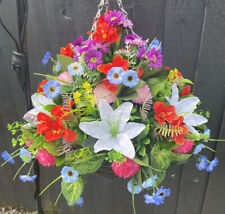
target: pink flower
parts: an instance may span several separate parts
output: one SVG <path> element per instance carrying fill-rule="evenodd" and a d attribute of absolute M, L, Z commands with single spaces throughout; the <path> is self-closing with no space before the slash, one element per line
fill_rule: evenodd
<path fill-rule="evenodd" d="M 25 145 L 29 147 L 29 146 L 33 144 L 33 142 L 26 138 L 25 140 L 25 142 L 26 140 Z"/>
<path fill-rule="evenodd" d="M 140 169 L 140 165 L 135 162 L 132 160 L 126 157 L 126 161 L 124 163 L 120 163 L 112 162 L 112 165 L 111 165 L 114 172 L 117 176 L 121 178 L 123 177 L 124 179 L 127 178 L 128 178 L 136 174 L 136 172 Z"/>
<path fill-rule="evenodd" d="M 185 139 L 185 141 L 183 145 L 181 145 L 177 148 L 171 151 L 173 152 L 186 154 L 187 153 L 191 150 L 194 144 L 191 140 L 187 139 Z"/>
<path fill-rule="evenodd" d="M 40 161 L 38 162 L 44 166 L 49 167 L 55 165 L 56 158 L 55 157 L 55 156 L 47 152 L 47 150 L 43 149 L 44 150 L 40 150 L 36 156 L 38 161 Z"/>
<path fill-rule="evenodd" d="M 94 92 L 94 96 L 97 101 L 100 99 L 105 99 L 110 105 L 110 103 L 114 103 L 116 98 L 115 94 L 113 93 L 109 90 L 101 83 L 97 85 L 93 92 Z"/>
<path fill-rule="evenodd" d="M 73 79 L 72 75 L 68 72 L 64 72 L 60 74 L 57 78 L 61 80 L 69 83 L 73 83 Z M 56 82 L 58 82 L 62 85 L 67 85 L 65 83 L 58 81 Z"/>
<path fill-rule="evenodd" d="M 137 90 L 138 98 L 132 100 L 132 102 L 141 104 L 142 103 L 145 101 L 148 96 L 151 96 L 151 93 L 149 87 L 146 85 L 145 87 L 138 89 Z"/>

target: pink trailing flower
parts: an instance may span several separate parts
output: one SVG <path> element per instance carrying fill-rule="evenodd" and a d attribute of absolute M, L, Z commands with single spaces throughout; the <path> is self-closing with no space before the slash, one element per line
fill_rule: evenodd
<path fill-rule="evenodd" d="M 61 80 L 69 83 L 73 83 L 73 79 L 72 75 L 68 72 L 64 72 L 60 74 L 57 78 Z M 67 85 L 65 83 L 58 81 L 56 82 L 58 82 L 62 85 Z"/>
<path fill-rule="evenodd" d="M 25 145 L 28 147 L 33 144 L 33 142 L 26 138 L 25 140 L 25 142 L 26 140 Z"/>
<path fill-rule="evenodd" d="M 135 162 L 132 160 L 126 157 L 126 161 L 122 163 L 112 162 L 112 165 L 111 165 L 114 172 L 117 176 L 121 178 L 123 177 L 125 179 L 135 175 L 140 168 L 140 165 Z"/>
<path fill-rule="evenodd" d="M 150 96 L 151 100 L 152 98 L 151 93 L 149 88 L 147 85 L 142 88 L 138 89 L 137 90 L 138 98 L 132 100 L 133 103 L 137 103 L 142 104 L 146 99 L 146 98 Z"/>
<path fill-rule="evenodd" d="M 181 153 L 185 154 L 189 152 L 189 150 L 190 152 L 194 144 L 191 140 L 187 139 L 185 139 L 185 141 L 183 145 L 181 145 L 177 148 L 171 151 L 177 153 Z"/>
<path fill-rule="evenodd" d="M 56 158 L 55 157 L 55 156 L 47 152 L 47 150 L 43 149 L 41 151 L 40 149 L 36 156 L 38 161 L 40 161 L 38 162 L 44 166 L 49 167 L 55 165 Z"/>
<path fill-rule="evenodd" d="M 150 70 L 152 67 L 156 70 L 158 70 L 162 65 L 163 56 L 162 55 L 162 51 L 153 47 L 151 50 L 150 57 L 151 61 L 148 67 Z"/>
<path fill-rule="evenodd" d="M 116 99 L 116 95 L 113 93 L 101 83 L 99 84 L 98 84 L 94 90 L 93 89 L 95 99 L 98 101 L 99 99 L 103 99 L 107 101 L 110 105 L 110 103 L 114 103 Z"/>

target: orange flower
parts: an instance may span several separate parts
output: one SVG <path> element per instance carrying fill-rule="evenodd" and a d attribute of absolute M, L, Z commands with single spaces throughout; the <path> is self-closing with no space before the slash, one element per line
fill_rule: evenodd
<path fill-rule="evenodd" d="M 181 97 L 184 96 L 191 94 L 190 89 L 191 91 L 191 86 L 190 85 L 186 85 L 188 86 L 184 87 L 179 96 Z"/>
<path fill-rule="evenodd" d="M 183 116 L 179 116 L 177 120 L 173 121 L 172 125 L 178 130 L 180 130 L 179 134 L 174 134 L 173 138 L 176 144 L 183 145 L 185 142 L 184 136 L 189 132 L 188 128 L 186 128 L 184 123 L 183 122 L 184 119 Z"/>
<path fill-rule="evenodd" d="M 154 104 L 153 108 L 155 112 L 155 118 L 158 122 L 160 124 L 164 124 L 165 122 L 166 121 L 171 124 L 173 121 L 178 119 L 178 117 L 175 112 L 175 107 L 173 106 L 168 106 L 166 107 L 164 103 L 159 101 Z"/>
<path fill-rule="evenodd" d="M 60 54 L 63 55 L 73 58 L 74 54 L 74 53 L 71 48 L 71 44 L 70 43 L 68 44 L 67 45 L 64 49 L 64 47 L 61 47 Z"/>
<path fill-rule="evenodd" d="M 39 92 L 37 93 L 41 93 L 44 92 L 43 87 L 44 84 L 48 82 L 48 80 L 44 80 L 40 83 L 39 83 L 37 91 Z"/>

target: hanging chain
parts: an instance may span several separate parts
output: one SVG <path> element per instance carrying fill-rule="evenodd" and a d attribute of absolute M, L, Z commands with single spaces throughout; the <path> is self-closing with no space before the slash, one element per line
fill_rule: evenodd
<path fill-rule="evenodd" d="M 123 5 L 122 0 L 117 0 L 118 5 L 121 11 L 126 18 L 128 18 L 128 14 L 126 10 L 124 9 Z"/>

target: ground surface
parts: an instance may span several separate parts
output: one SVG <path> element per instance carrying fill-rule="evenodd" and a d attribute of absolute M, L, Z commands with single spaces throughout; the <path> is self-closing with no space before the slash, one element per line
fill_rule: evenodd
<path fill-rule="evenodd" d="M 0 207 L 0 214 L 36 214 L 36 212 L 29 212 L 23 209 L 24 208 L 19 208 L 5 207 Z"/>

